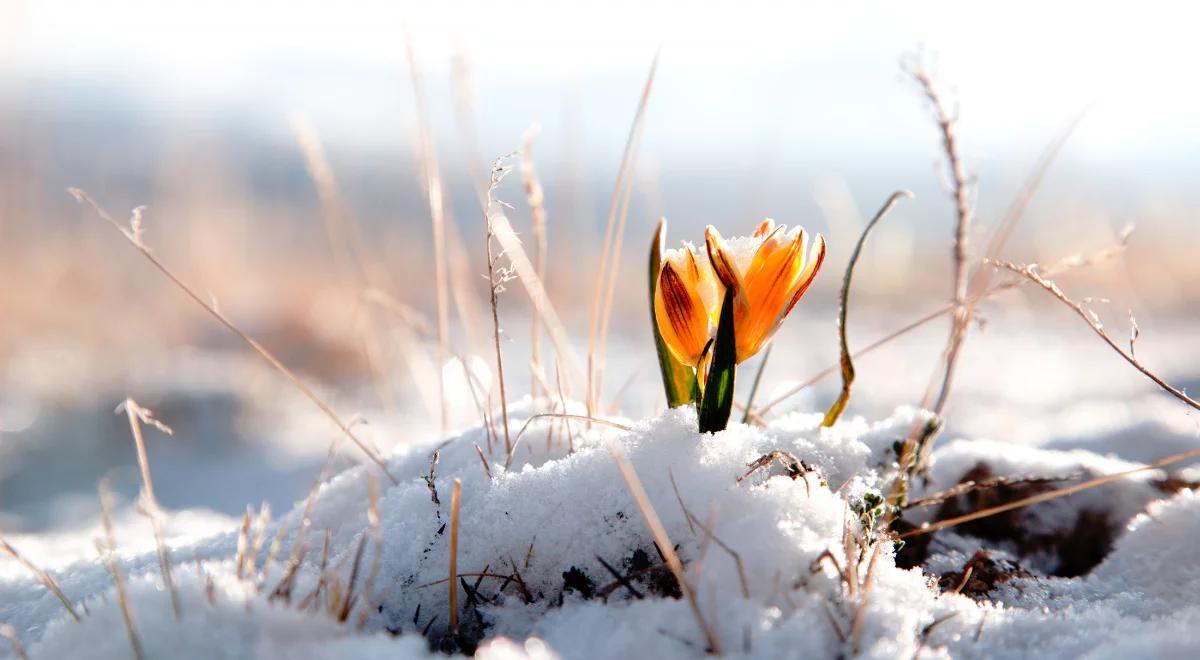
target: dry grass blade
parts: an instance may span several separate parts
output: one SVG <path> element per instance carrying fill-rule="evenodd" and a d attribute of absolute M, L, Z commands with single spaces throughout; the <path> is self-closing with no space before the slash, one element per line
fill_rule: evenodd
<path fill-rule="evenodd" d="M 1073 118 L 1046 148 L 1018 196 L 1014 199 L 988 243 L 984 259 L 998 259 L 1016 226 L 1039 187 L 1050 167 L 1083 118 L 1085 113 L 1081 112 Z M 981 263 L 971 280 L 971 290 L 974 296 L 987 289 L 993 269 L 987 268 Z"/>
<path fill-rule="evenodd" d="M 361 567 L 362 558 L 364 553 L 368 537 L 363 534 L 357 546 L 347 584 L 346 591 L 341 601 L 339 609 L 336 614 L 336 619 L 340 622 L 345 622 L 349 617 L 357 600 L 355 592 L 355 587 Z"/>
<path fill-rule="evenodd" d="M 860 601 L 852 621 L 851 630 L 851 637 L 853 641 L 855 655 L 859 654 L 866 610 L 869 603 L 870 594 L 878 558 L 883 543 L 876 543 L 873 548 L 868 566 L 861 589 Z"/>
<path fill-rule="evenodd" d="M 489 481 L 493 478 L 490 467 L 490 465 L 483 451 L 477 443 L 474 443 L 474 448 L 478 457 L 479 458 L 486 476 L 488 477 Z"/>
<path fill-rule="evenodd" d="M 144 657 L 143 648 L 137 632 L 131 602 L 126 591 L 125 578 L 116 556 L 116 543 L 111 518 L 111 500 L 112 496 L 107 479 L 103 479 L 99 486 L 99 495 L 105 539 L 103 543 L 97 539 L 96 545 L 114 581 L 119 604 L 134 658 L 140 660 Z"/>
<path fill-rule="evenodd" d="M 628 208 L 627 201 L 622 205 L 622 196 L 629 197 L 627 179 L 632 180 L 637 148 L 641 133 L 645 112 L 652 89 L 658 62 L 658 53 L 655 54 L 625 146 L 622 160 L 611 196 L 597 277 L 592 301 L 589 321 L 588 364 L 586 400 L 588 414 L 594 413 L 597 405 L 597 391 L 596 372 L 603 357 L 597 354 L 597 339 L 603 344 L 611 307 L 612 292 L 616 282 L 616 273 L 620 255 L 620 238 L 623 234 L 625 214 Z M 622 207 L 620 227 L 614 241 L 614 229 L 619 207 Z M 601 313 L 601 300 L 607 300 L 602 318 Z M 606 280 L 608 284 L 606 297 Z"/>
<path fill-rule="evenodd" d="M 321 557 L 317 568 L 318 580 L 312 591 L 306 596 L 300 600 L 296 608 L 300 610 L 308 609 L 311 606 L 318 610 L 320 609 L 320 594 L 328 582 L 330 576 L 327 571 L 332 534 L 331 530 L 326 529 L 324 535 L 324 542 L 322 548 Z"/>
<path fill-rule="evenodd" d="M 734 560 L 739 579 L 742 597 L 749 600 L 751 596 L 743 561 L 740 554 L 716 535 L 713 529 L 714 525 L 712 519 L 706 524 L 701 523 L 683 504 L 682 499 L 679 500 L 690 525 L 699 526 L 704 532 L 706 541 L 710 539 L 714 542 Z"/>
<path fill-rule="evenodd" d="M 454 478 L 451 499 L 450 550 L 448 575 L 449 595 L 449 631 L 451 635 L 458 635 L 458 611 L 457 600 L 458 596 L 457 561 L 460 516 L 461 494 L 462 483 L 460 478 Z"/>
<path fill-rule="evenodd" d="M 1172 455 L 1150 464 L 1122 472 L 1101 476 L 1078 484 L 1029 497 L 922 526 L 899 535 L 901 539 L 930 533 L 994 515 L 1063 497 L 1104 485 L 1138 473 L 1158 469 L 1187 460 L 1200 457 L 1200 448 Z M 1193 401 L 1192 406 L 1200 406 Z"/>
<path fill-rule="evenodd" d="M 1078 473 L 1053 477 L 1015 476 L 1004 476 L 987 479 L 983 481 L 966 481 L 944 490 L 906 503 L 903 508 L 907 510 L 941 504 L 949 499 L 980 490 L 1023 485 L 1055 483 L 1081 478 L 1086 473 Z"/>
<path fill-rule="evenodd" d="M 544 191 L 536 170 L 533 157 L 533 145 L 540 128 L 535 124 L 524 134 L 520 151 L 520 170 L 528 204 L 530 209 L 535 249 L 534 263 L 536 272 L 541 281 L 545 282 L 548 247 L 546 232 L 546 216 Z M 534 372 L 535 379 L 532 393 L 535 400 L 538 394 L 538 383 L 536 379 L 541 363 L 540 337 L 541 321 L 539 316 L 535 314 L 532 319 L 531 336 L 531 368 Z M 549 388 L 543 387 L 545 396 L 550 396 Z"/>
<path fill-rule="evenodd" d="M 4 637 L 8 642 L 14 656 L 20 660 L 28 660 L 28 655 L 25 648 L 20 641 L 15 629 L 10 625 L 4 624 L 0 626 L 0 637 Z"/>
<path fill-rule="evenodd" d="M 344 287 L 353 294 L 363 288 L 378 291 L 376 287 L 393 284 L 387 270 L 368 247 L 368 240 L 343 196 L 325 149 L 314 127 L 305 117 L 297 115 L 291 119 L 291 127 L 317 194 L 327 239 Z M 368 315 L 359 322 L 363 356 L 370 370 L 381 403 L 385 408 L 394 410 L 398 408 L 388 375 L 381 365 L 382 340 L 377 326 Z"/>
<path fill-rule="evenodd" d="M 142 407 L 130 396 L 116 410 L 126 412 L 134 441 L 143 485 L 141 506 L 144 514 L 150 519 L 156 546 L 162 578 L 169 593 L 174 616 L 178 621 L 182 614 L 180 601 L 171 572 L 171 562 L 163 531 L 163 522 L 166 515 L 155 496 L 147 452 L 141 424 L 145 422 L 168 434 L 174 433 L 168 426 L 155 418 L 150 410 Z"/>
<path fill-rule="evenodd" d="M 80 621 L 80 616 L 72 603 L 67 597 L 55 579 L 49 573 L 33 564 L 5 539 L 0 536 L 0 551 L 19 563 L 23 567 L 48 590 L 58 598 L 68 613 L 76 622 Z"/>
<path fill-rule="evenodd" d="M 372 560 L 372 564 L 362 590 L 367 600 L 368 607 L 363 614 L 367 614 L 378 605 L 373 596 L 373 589 L 380 572 L 383 547 L 383 536 L 381 526 L 380 503 L 380 494 L 377 480 L 371 474 L 368 479 L 368 518 L 371 536 L 375 544 L 375 553 Z"/>
<path fill-rule="evenodd" d="M 314 126 L 305 117 L 297 116 L 290 121 L 293 134 L 304 158 L 307 171 L 314 185 L 322 211 L 322 216 L 330 246 L 347 285 L 357 277 L 367 286 L 383 286 L 388 271 L 381 267 L 368 247 L 368 241 L 345 201 L 324 147 Z"/>
<path fill-rule="evenodd" d="M 267 528 L 271 518 L 271 509 L 269 503 L 264 501 L 260 507 L 259 512 L 255 519 L 253 540 L 248 555 L 248 574 L 253 577 L 257 572 L 258 568 L 257 564 L 259 555 L 262 550 L 266 540 Z"/>
<path fill-rule="evenodd" d="M 694 590 L 687 580 L 682 564 L 635 471 L 628 459 L 615 443 L 609 443 L 609 449 L 624 480 L 630 493 L 638 507 L 648 528 L 685 596 L 701 630 L 705 637 L 710 653 L 720 655 L 722 650 L 714 632 L 705 619 Z"/>
<path fill-rule="evenodd" d="M 960 615 L 959 611 L 943 616 L 935 620 L 923 628 L 919 640 L 917 648 L 912 657 L 912 660 L 918 660 L 922 651 L 925 647 L 929 637 L 935 629 L 943 623 Z M 984 619 L 988 612 L 984 611 Z"/>
<path fill-rule="evenodd" d="M 578 381 L 583 380 L 584 375 L 571 344 L 565 328 L 547 294 L 542 280 L 537 274 L 537 270 L 525 252 L 520 240 L 500 207 L 497 205 L 492 208 L 491 214 L 488 220 L 495 238 L 526 291 L 537 315 L 541 320 L 552 342 L 559 363 L 564 366 L 570 379 Z"/>
<path fill-rule="evenodd" d="M 743 424 L 749 424 L 753 418 L 757 418 L 761 414 L 753 410 L 753 406 L 760 384 L 771 354 L 774 344 L 772 341 L 765 349 L 752 383 L 751 389 L 744 407 Z"/>
<path fill-rule="evenodd" d="M 468 57 L 461 49 L 456 49 L 452 57 L 452 80 L 456 113 L 464 157 L 468 165 L 466 169 L 471 182 L 473 191 L 476 195 L 481 206 L 485 205 L 488 178 L 484 168 L 485 160 L 480 157 L 482 150 L 480 146 L 476 118 L 476 107 L 472 85 L 471 69 Z"/>
<path fill-rule="evenodd" d="M 484 213 L 485 235 L 485 252 L 490 293 L 490 302 L 493 326 L 493 336 L 506 455 L 511 456 L 513 445 L 510 434 L 505 380 L 500 339 L 501 329 L 498 314 L 498 294 L 504 290 L 504 285 L 511 277 L 511 269 L 496 268 L 501 255 L 493 255 L 493 245 L 492 208 L 501 205 L 494 200 L 494 192 L 509 170 L 503 164 L 504 156 L 496 160 L 493 165 Z"/>
<path fill-rule="evenodd" d="M 346 423 L 298 376 L 260 343 L 245 333 L 210 303 L 206 301 L 154 256 L 137 233 L 121 225 L 84 191 L 77 188 L 72 188 L 68 191 L 79 201 L 88 205 L 98 217 L 114 227 L 154 266 L 175 285 L 225 327 L 237 336 L 270 365 L 284 376 L 307 398 L 395 484 L 399 483 L 389 472 L 385 462 L 369 446 L 356 436 Z"/>
<path fill-rule="evenodd" d="M 568 408 L 564 391 L 563 382 L 560 364 L 556 362 L 556 385 L 559 403 L 559 406 L 565 414 Z M 574 432 L 571 426 L 569 419 L 563 419 L 562 423 L 565 428 L 568 442 L 568 449 L 569 453 L 574 453 L 575 449 L 574 440 Z"/>
<path fill-rule="evenodd" d="M 306 497 L 300 521 L 297 526 L 296 536 L 293 541 L 292 552 L 284 568 L 282 576 L 271 593 L 269 599 L 281 599 L 290 602 L 294 580 L 307 549 L 305 542 L 306 535 L 311 523 L 311 516 L 318 491 L 332 471 L 340 443 L 340 436 L 330 443 L 325 461 Z M 286 527 L 281 526 L 265 560 L 263 571 L 263 580 L 265 581 L 283 541 Z"/>
<path fill-rule="evenodd" d="M 843 384 L 841 392 L 826 414 L 821 426 L 829 427 L 836 423 L 848 403 L 855 374 L 846 334 L 846 325 L 849 290 L 854 269 L 866 240 L 872 230 L 901 198 L 912 198 L 914 194 L 906 190 L 898 190 L 891 195 L 864 229 L 857 242 L 848 262 L 839 297 L 838 327 L 840 350 L 840 363 L 843 380 Z M 747 419 L 750 413 L 749 404 L 747 404 Z"/>
<path fill-rule="evenodd" d="M 430 213 L 434 248 L 437 330 L 439 353 L 439 364 L 443 364 L 449 356 L 448 323 L 448 273 L 446 255 L 446 218 L 443 186 L 423 88 L 411 41 L 406 41 L 406 53 L 417 112 L 421 166 Z M 444 375 L 439 375 L 439 389 L 441 396 L 441 420 L 443 435 L 448 429 L 449 424 Z"/>

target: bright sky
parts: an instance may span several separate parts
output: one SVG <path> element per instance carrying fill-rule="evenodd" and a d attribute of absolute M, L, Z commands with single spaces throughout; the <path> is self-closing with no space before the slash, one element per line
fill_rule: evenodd
<path fill-rule="evenodd" d="M 554 125 L 566 93 L 573 94 L 597 140 L 620 136 L 626 130 L 642 77 L 657 46 L 662 47 L 659 96 L 648 132 L 689 153 L 761 142 L 765 124 L 789 126 L 798 142 L 834 151 L 849 143 L 885 145 L 929 138 L 910 129 L 927 119 L 912 90 L 897 74 L 898 56 L 920 45 L 937 56 L 939 78 L 954 84 L 965 132 L 982 148 L 1042 145 L 1077 112 L 1091 108 L 1072 144 L 1075 156 L 1115 161 L 1200 152 L 1200 87 L 1194 83 L 1200 43 L 1193 35 L 1200 11 L 1191 3 L 1009 2 L 742 2 L 707 5 L 694 1 L 534 2 L 529 0 L 312 2 L 305 0 L 210 0 L 203 2 L 148 0 L 10 0 L 0 12 L 0 51 L 11 72 L 121 77 L 179 99 L 269 96 L 350 130 L 384 118 L 371 110 L 386 107 L 404 87 L 404 42 L 410 34 L 431 80 L 449 71 L 454 53 L 466 54 L 482 100 L 484 140 L 509 145 L 533 119 Z M 282 71 L 293 75 L 286 83 L 272 82 Z M 381 85 L 380 71 L 397 76 Z"/>

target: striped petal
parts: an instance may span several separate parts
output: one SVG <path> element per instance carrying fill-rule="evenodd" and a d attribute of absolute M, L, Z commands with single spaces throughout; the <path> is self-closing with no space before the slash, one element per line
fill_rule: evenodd
<path fill-rule="evenodd" d="M 742 278 L 735 259 L 725 241 L 717 229 L 710 224 L 705 230 L 705 239 L 709 260 L 716 275 L 723 285 L 734 290 L 735 294 L 741 290 Z"/>
<path fill-rule="evenodd" d="M 712 299 L 716 297 L 715 291 L 709 291 L 716 287 L 707 265 L 698 261 L 690 248 L 669 251 L 663 262 L 655 292 L 655 314 L 660 333 L 664 342 L 674 357 L 685 365 L 696 366 L 711 333 L 713 322 Z"/>

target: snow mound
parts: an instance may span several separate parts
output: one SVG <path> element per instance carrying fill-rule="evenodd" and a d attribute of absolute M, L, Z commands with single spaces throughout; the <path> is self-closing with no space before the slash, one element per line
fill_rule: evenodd
<path fill-rule="evenodd" d="M 267 573 L 245 581 L 236 577 L 237 534 L 231 532 L 191 545 L 173 546 L 184 616 L 175 620 L 152 553 L 123 558 L 137 627 L 148 657 L 424 657 L 433 649 L 473 650 L 483 658 L 552 658 L 696 657 L 708 646 L 696 614 L 682 597 L 610 452 L 627 455 L 697 594 L 698 611 L 725 654 L 743 657 L 941 657 L 1116 656 L 1116 649 L 1169 653 L 1195 647 L 1200 611 L 1200 557 L 1192 550 L 1200 532 L 1200 498 L 1188 492 L 1136 515 L 1161 494 L 1147 479 L 1130 479 L 1080 498 L 1130 529 L 1092 574 L 1082 578 L 1015 576 L 983 603 L 942 589 L 919 568 L 898 569 L 892 542 L 872 543 L 868 512 L 872 496 L 886 489 L 896 457 L 892 448 L 925 413 L 905 408 L 876 423 L 854 418 L 821 429 L 821 415 L 790 414 L 766 429 L 735 424 L 718 435 L 698 435 L 694 410 L 679 409 L 620 428 L 572 421 L 574 452 L 568 452 L 562 420 L 536 419 L 519 438 L 512 469 L 505 469 L 502 444 L 477 428 L 440 445 L 432 475 L 428 450 L 397 455 L 388 464 L 396 486 L 369 466 L 350 469 L 320 487 L 305 524 L 303 502 L 274 525 L 284 549 Z M 86 601 L 88 614 L 80 624 L 65 618 L 57 602 L 26 577 L 0 577 L 0 616 L 13 625 L 34 658 L 130 656 L 121 611 L 105 569 L 95 562 L 81 562 L 55 571 L 69 597 Z M 1082 451 L 1064 452 L 960 440 L 937 451 L 930 492 L 953 483 L 982 460 L 997 473 L 1113 472 L 1136 466 Z M 360 597 L 343 625 L 299 602 L 324 583 L 355 584 Z M 449 635 L 450 501 L 454 479 L 462 481 L 457 592 L 461 637 Z M 755 460 L 781 448 L 812 469 L 799 475 L 776 463 L 739 480 Z M 966 561 L 968 537 L 939 533 L 937 553 L 946 567 Z M 269 599 L 295 547 L 303 549 L 291 599 Z M 368 506 L 373 481 L 381 487 L 376 526 Z M 1057 514 L 1042 512 L 1042 524 L 1053 528 Z M 528 413 L 517 413 L 511 426 L 516 433 Z M 489 476 L 475 446 L 488 457 Z"/>

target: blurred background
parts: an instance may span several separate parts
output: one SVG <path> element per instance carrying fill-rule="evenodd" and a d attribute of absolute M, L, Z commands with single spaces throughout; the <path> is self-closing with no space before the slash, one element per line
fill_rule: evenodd
<path fill-rule="evenodd" d="M 1126 225 L 1137 225 L 1125 252 L 1059 279 L 1076 298 L 1088 297 L 1121 341 L 1134 314 L 1142 333 L 1137 355 L 1180 384 L 1199 387 L 1200 218 L 1200 93 L 1194 83 L 1196 9 L 1167 2 L 1108 7 L 1087 3 L 728 3 L 363 2 L 76 2 L 5 0 L 0 6 L 0 530 L 33 533 L 70 529 L 95 518 L 95 482 L 106 474 L 129 500 L 139 481 L 125 418 L 111 411 L 130 394 L 176 429 L 173 437 L 150 433 L 150 457 L 163 505 L 237 516 L 250 501 L 286 508 L 309 488 L 336 432 L 294 389 L 172 285 L 65 189 L 82 187 L 120 221 L 144 204 L 145 241 L 168 266 L 299 373 L 382 449 L 439 438 L 438 369 L 460 396 L 468 387 L 460 364 L 438 365 L 429 206 L 422 163 L 421 127 L 427 123 L 444 188 L 452 244 L 463 246 L 455 281 L 470 296 L 450 309 L 450 348 L 487 380 L 495 360 L 487 343 L 484 225 L 477 194 L 494 158 L 518 149 L 530 128 L 548 216 L 547 289 L 581 355 L 586 352 L 590 306 L 612 188 L 650 64 L 661 53 L 634 176 L 604 386 L 604 405 L 635 419 L 663 407 L 648 327 L 644 263 L 650 236 L 660 216 L 669 218 L 670 241 L 700 241 L 706 223 L 738 236 L 767 216 L 825 234 L 831 247 L 825 270 L 780 335 L 759 396 L 775 395 L 836 361 L 835 296 L 851 246 L 869 217 L 895 188 L 915 191 L 874 234 L 855 277 L 851 343 L 864 344 L 946 304 L 951 294 L 954 209 L 932 108 L 899 64 L 907 56 L 930 72 L 954 114 L 979 220 L 971 238 L 980 251 L 1048 148 L 1078 120 L 1004 252 L 1013 261 L 1050 263 L 1113 248 Z M 1146 419 L 1145 437 L 1194 442 L 1197 422 L 1159 397 L 1065 310 L 1036 291 L 1016 290 L 988 300 L 965 354 L 949 431 L 1024 442 L 1071 430 L 1103 440 L 1106 418 Z M 940 320 L 864 359 L 850 413 L 870 416 L 920 401 L 948 331 Z M 530 392 L 529 299 L 515 281 L 499 297 L 511 400 Z M 497 190 L 517 231 L 528 238 L 531 214 L 516 172 Z M 828 380 L 777 408 L 822 411 L 838 383 Z M 478 422 L 473 402 L 454 401 L 448 431 Z M 322 198 L 312 172 L 336 182 L 336 199 Z"/>

